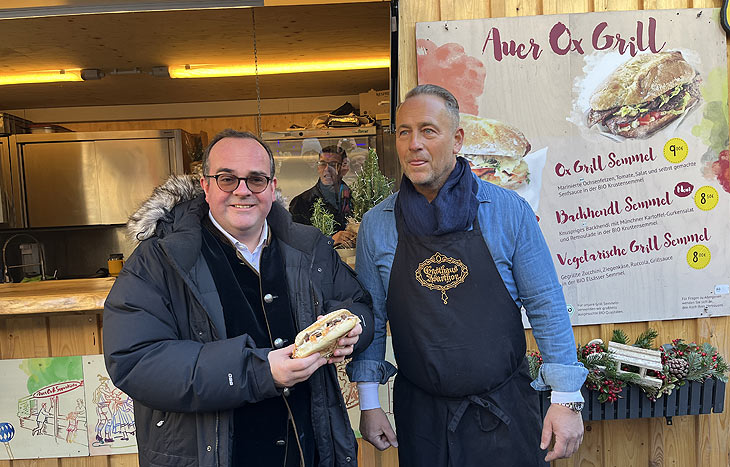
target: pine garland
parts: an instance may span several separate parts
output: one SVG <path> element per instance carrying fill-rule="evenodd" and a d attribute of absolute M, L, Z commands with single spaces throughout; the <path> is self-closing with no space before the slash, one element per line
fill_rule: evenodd
<path fill-rule="evenodd" d="M 663 369 L 660 373 L 649 370 L 648 375 L 661 379 L 663 383 L 661 389 L 642 385 L 639 375 L 634 373 L 619 373 L 620 363 L 613 358 L 606 345 L 599 340 L 586 345 L 579 345 L 577 349 L 577 359 L 589 371 L 585 384 L 587 389 L 597 392 L 599 403 L 616 401 L 626 384 L 632 384 L 640 386 L 650 400 L 655 400 L 665 394 L 670 394 L 673 390 L 689 381 L 702 381 L 711 378 L 727 383 L 728 363 L 709 342 L 701 344 L 687 343 L 681 339 L 674 339 L 671 344 L 666 344 L 661 348 Z M 636 339 L 634 346 L 651 349 L 658 334 L 656 330 L 650 328 Z M 542 362 L 540 352 L 534 351 L 527 354 L 531 377 L 536 379 Z M 680 378 L 671 372 L 667 363 L 678 359 L 687 362 L 688 372 Z M 625 344 L 629 342 L 629 337 L 622 329 L 614 329 L 611 341 Z"/>
<path fill-rule="evenodd" d="M 626 345 L 629 345 L 629 338 L 627 334 L 622 330 L 617 328 L 618 329 L 614 329 L 612 336 L 611 341 Z"/>
<path fill-rule="evenodd" d="M 658 337 L 658 332 L 650 327 L 640 335 L 633 344 L 634 346 L 646 349 L 652 349 L 653 345 L 653 341 Z"/>
<path fill-rule="evenodd" d="M 704 343 L 701 345 L 694 343 L 687 343 L 681 339 L 674 339 L 671 345 L 667 345 L 664 349 L 667 359 L 676 358 L 681 358 L 687 361 L 689 365 L 687 376 L 684 379 L 692 381 L 702 381 L 712 377 L 724 382 L 728 381 L 727 375 L 728 365 L 724 358 L 720 355 L 715 347 L 708 343 Z"/>
<path fill-rule="evenodd" d="M 310 219 L 313 226 L 318 228 L 324 235 L 331 236 L 334 234 L 334 215 L 327 210 L 324 205 L 324 201 L 322 198 L 318 198 L 313 206 L 313 213 L 311 219 Z"/>
<path fill-rule="evenodd" d="M 382 201 L 392 193 L 393 185 L 393 181 L 383 175 L 378 166 L 378 157 L 374 149 L 370 148 L 366 159 L 360 171 L 356 173 L 356 178 L 351 187 L 352 199 L 352 216 L 355 222 L 361 222 L 364 214 L 370 209 Z"/>

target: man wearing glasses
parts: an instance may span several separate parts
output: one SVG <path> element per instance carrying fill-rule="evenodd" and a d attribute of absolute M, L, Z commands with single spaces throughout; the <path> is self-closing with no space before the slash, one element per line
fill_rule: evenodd
<path fill-rule="evenodd" d="M 333 364 L 365 348 L 372 339 L 372 315 L 370 298 L 332 248 L 332 241 L 314 228 L 293 223 L 288 212 L 276 201 L 274 163 L 270 150 L 254 134 L 227 130 L 215 136 L 204 154 L 202 178 L 172 177 L 131 217 L 127 228 L 140 243 L 119 275 L 104 305 L 104 346 L 107 369 L 115 384 L 134 399 L 140 465 L 299 466 L 356 466 L 356 442 L 347 418 Z M 360 317 L 363 323 L 339 340 L 334 356 L 328 360 L 317 354 L 302 359 L 291 359 L 295 334 L 323 314 L 344 307 Z"/>
<path fill-rule="evenodd" d="M 294 221 L 302 224 L 311 225 L 311 219 L 316 201 L 320 199 L 324 199 L 324 205 L 328 212 L 333 213 L 335 224 L 335 231 L 333 238 L 335 245 L 354 246 L 355 232 L 346 231 L 347 219 L 352 210 L 349 187 L 341 179 L 349 168 L 349 164 L 343 171 L 347 158 L 346 150 L 334 145 L 323 148 L 320 152 L 317 167 L 319 177 L 315 186 L 293 198 L 290 203 L 289 210 Z"/>

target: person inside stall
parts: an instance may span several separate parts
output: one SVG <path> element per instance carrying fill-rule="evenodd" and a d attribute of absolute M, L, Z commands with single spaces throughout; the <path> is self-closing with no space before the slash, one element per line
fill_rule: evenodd
<path fill-rule="evenodd" d="M 364 438 L 380 450 L 397 445 L 400 467 L 493 466 L 540 466 L 557 458 L 570 456 L 578 449 L 583 436 L 581 387 L 588 372 L 577 360 L 572 329 L 563 293 L 546 243 L 530 205 L 516 193 L 476 178 L 465 159 L 458 157 L 465 134 L 460 126 L 458 101 L 448 90 L 434 85 L 421 85 L 408 92 L 396 115 L 396 148 L 404 174 L 399 191 L 366 213 L 359 229 L 356 264 L 358 278 L 372 295 L 376 326 L 374 342 L 348 365 L 349 380 L 358 382 L 361 412 L 360 430 Z M 386 335 L 390 333 L 397 367 L 393 397 L 397 438 L 378 400 L 378 384 L 385 384 L 396 371 L 385 359 Z M 534 382 L 527 367 L 525 335 L 520 309 L 524 306 L 544 361 Z M 552 390 L 551 404 L 543 421 L 534 389 Z"/>
<path fill-rule="evenodd" d="M 311 218 L 314 211 L 314 205 L 318 199 L 323 199 L 325 208 L 334 216 L 334 228 L 335 232 L 332 237 L 336 246 L 340 245 L 348 247 L 354 246 L 356 234 L 346 230 L 347 218 L 352 211 L 350 187 L 341 180 L 349 166 L 343 171 L 344 164 L 347 159 L 347 154 L 345 150 L 335 145 L 324 147 L 320 152 L 317 164 L 318 180 L 314 186 L 293 198 L 290 203 L 289 208 L 293 221 L 301 224 L 312 225 Z"/>

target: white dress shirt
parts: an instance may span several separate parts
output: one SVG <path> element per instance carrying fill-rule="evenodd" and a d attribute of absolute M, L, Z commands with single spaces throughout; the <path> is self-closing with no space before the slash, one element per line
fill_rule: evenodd
<path fill-rule="evenodd" d="M 251 252 L 246 245 L 239 241 L 226 231 L 223 228 L 215 219 L 209 210 L 209 217 L 212 223 L 231 243 L 249 264 L 254 268 L 257 273 L 260 271 L 260 260 L 264 244 L 268 237 L 268 224 L 265 220 L 259 240 L 255 249 Z"/>

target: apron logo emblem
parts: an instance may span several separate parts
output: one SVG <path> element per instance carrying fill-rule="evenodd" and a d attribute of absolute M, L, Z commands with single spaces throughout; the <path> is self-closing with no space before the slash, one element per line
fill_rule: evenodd
<path fill-rule="evenodd" d="M 437 290 L 441 292 L 441 299 L 446 306 L 448 298 L 446 291 L 455 287 L 464 282 L 469 273 L 467 267 L 461 260 L 449 257 L 437 252 L 428 259 L 420 263 L 415 273 L 416 278 L 421 285 L 431 290 Z"/>

